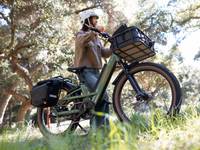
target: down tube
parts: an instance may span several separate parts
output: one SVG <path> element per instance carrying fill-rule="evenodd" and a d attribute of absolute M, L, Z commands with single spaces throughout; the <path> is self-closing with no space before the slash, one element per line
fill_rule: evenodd
<path fill-rule="evenodd" d="M 111 78 L 111 77 L 116 66 L 117 61 L 119 60 L 118 56 L 117 56 L 114 54 L 112 54 L 111 57 L 108 62 L 100 77 L 99 82 L 97 86 L 96 91 L 97 95 L 93 97 L 93 102 L 97 103 L 96 104 L 101 102 L 102 98 L 103 95 Z"/>

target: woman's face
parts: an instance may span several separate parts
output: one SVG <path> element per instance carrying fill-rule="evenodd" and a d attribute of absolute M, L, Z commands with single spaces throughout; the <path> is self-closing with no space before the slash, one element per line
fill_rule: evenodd
<path fill-rule="evenodd" d="M 98 20 L 98 18 L 94 16 L 92 17 L 91 18 L 91 24 L 95 27 L 96 27 Z"/>

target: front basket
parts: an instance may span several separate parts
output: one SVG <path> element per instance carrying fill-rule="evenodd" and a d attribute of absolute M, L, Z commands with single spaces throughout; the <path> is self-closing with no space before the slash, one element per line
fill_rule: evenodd
<path fill-rule="evenodd" d="M 118 32 L 116 31 L 111 40 L 112 40 L 111 49 L 113 49 L 114 53 L 117 55 L 122 59 L 129 62 L 138 62 L 153 56 L 155 55 L 154 44 L 154 42 L 144 34 L 141 30 L 134 26 L 130 27 L 128 27 L 124 28 Z"/>

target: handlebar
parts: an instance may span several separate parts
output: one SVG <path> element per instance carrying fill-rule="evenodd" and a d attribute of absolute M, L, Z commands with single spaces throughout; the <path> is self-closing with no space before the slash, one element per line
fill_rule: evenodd
<path fill-rule="evenodd" d="M 111 41 L 111 36 L 106 32 L 102 32 L 100 31 L 96 28 L 92 27 L 88 28 L 92 31 L 99 33 L 99 35 L 103 37 L 104 38 L 106 38 L 110 43 Z"/>

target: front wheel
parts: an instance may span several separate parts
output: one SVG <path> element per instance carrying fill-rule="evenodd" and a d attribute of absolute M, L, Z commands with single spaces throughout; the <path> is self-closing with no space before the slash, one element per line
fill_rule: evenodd
<path fill-rule="evenodd" d="M 142 99 L 138 100 L 137 95 L 135 91 L 132 87 L 127 77 L 124 73 L 121 74 L 115 86 L 113 96 L 113 106 L 118 118 L 122 121 L 130 122 L 134 117 L 134 115 L 138 115 L 146 116 L 150 115 L 152 111 L 158 110 L 166 114 L 173 115 L 179 112 L 182 100 L 181 97 L 181 90 L 180 85 L 177 79 L 172 72 L 170 72 L 167 68 L 162 65 L 153 63 L 140 63 L 130 68 L 129 72 L 136 80 L 143 92 L 150 97 L 147 99 Z"/>

